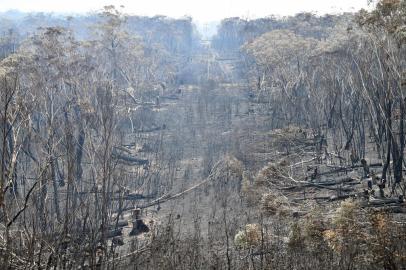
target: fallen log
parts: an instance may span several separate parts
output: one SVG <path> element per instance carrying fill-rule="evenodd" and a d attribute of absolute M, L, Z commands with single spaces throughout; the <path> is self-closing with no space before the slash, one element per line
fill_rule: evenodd
<path fill-rule="evenodd" d="M 317 159 L 317 157 L 313 158 L 309 160 L 302 161 L 291 165 L 288 167 L 293 168 L 297 166 L 300 166 L 304 164 L 309 163 Z"/>
<path fill-rule="evenodd" d="M 396 203 L 389 204 L 375 205 L 368 204 L 368 202 L 363 202 L 361 205 L 361 207 L 370 209 L 378 211 L 383 211 L 393 213 L 397 213 L 401 214 L 405 213 L 406 215 L 406 208 L 404 204 Z"/>
<path fill-rule="evenodd" d="M 350 182 L 344 184 L 346 185 L 359 185 L 362 183 L 359 181 L 357 182 Z"/>
<path fill-rule="evenodd" d="M 149 160 L 145 159 L 142 159 L 128 155 L 123 154 L 116 151 L 113 151 L 112 154 L 113 158 L 117 159 L 120 162 L 130 165 L 147 165 L 149 164 Z"/>
<path fill-rule="evenodd" d="M 312 187 L 324 189 L 335 191 L 347 192 L 351 192 L 354 191 L 354 188 L 348 187 L 333 187 L 320 184 L 314 183 L 310 183 L 305 185 L 301 185 L 285 188 L 280 190 L 288 190 L 304 188 L 308 187 Z"/>
<path fill-rule="evenodd" d="M 405 203 L 398 198 L 369 198 L 369 200 L 361 203 L 361 207 L 377 207 L 381 208 L 386 207 L 393 207 L 397 206 L 401 207 L 405 207 Z"/>
<path fill-rule="evenodd" d="M 388 206 L 390 207 L 386 207 L 382 210 L 387 211 L 393 213 L 406 214 L 406 207 L 402 206 Z"/>
<path fill-rule="evenodd" d="M 104 193 L 100 189 L 100 187 L 95 187 L 90 190 L 88 190 L 77 192 L 78 195 L 95 194 L 95 193 L 100 194 Z M 149 198 L 153 198 L 156 196 L 152 194 L 150 195 L 144 195 L 136 193 L 134 194 L 126 194 L 122 196 L 142 196 L 147 199 Z M 118 194 L 122 192 L 121 190 L 117 190 L 110 192 L 106 192 L 107 195 L 112 196 L 116 194 Z M 60 191 L 63 193 L 66 191 Z"/>
<path fill-rule="evenodd" d="M 363 168 L 363 165 L 355 165 L 351 166 L 345 167 L 334 166 L 334 167 L 336 169 L 333 170 L 319 173 L 318 175 L 325 175 L 337 173 L 342 172 L 351 171 L 354 170 L 352 169 Z M 370 167 L 382 167 L 382 163 L 373 163 L 368 166 Z M 333 167 L 333 166 L 329 165 L 327 166 L 332 167 Z"/>
<path fill-rule="evenodd" d="M 129 194 L 125 195 L 122 197 L 114 197 L 111 199 L 116 200 L 122 200 L 133 201 L 140 200 L 151 199 L 155 198 L 155 195 L 146 195 L 140 194 L 134 193 L 136 194 Z"/>
<path fill-rule="evenodd" d="M 350 177 L 346 177 L 344 178 L 339 180 L 335 180 L 319 182 L 299 181 L 295 181 L 298 183 L 303 183 L 300 185 L 293 186 L 281 188 L 281 190 L 291 190 L 299 188 L 313 187 L 329 189 L 330 190 L 351 191 L 353 190 L 353 188 L 347 187 L 330 187 L 332 186 L 351 183 L 353 181 L 358 180 Z M 359 184 L 359 182 L 356 183 Z"/>
<path fill-rule="evenodd" d="M 125 227 L 129 225 L 127 220 L 120 220 L 117 222 L 113 222 L 115 223 L 110 224 L 109 229 L 113 229 Z"/>
<path fill-rule="evenodd" d="M 311 200 L 329 200 L 330 198 L 330 196 L 318 196 L 314 197 L 300 198 L 298 198 L 292 200 L 293 202 L 297 202 Z"/>
<path fill-rule="evenodd" d="M 337 187 L 335 188 L 323 186 L 316 186 L 319 188 L 324 188 L 330 190 L 344 192 L 353 192 L 354 190 L 354 188 L 348 187 Z"/>
<path fill-rule="evenodd" d="M 112 238 L 119 236 L 123 235 L 122 234 L 122 228 L 116 228 L 118 229 L 113 229 L 108 231 L 106 237 L 107 239 Z"/>
<path fill-rule="evenodd" d="M 390 204 L 397 204 L 401 205 L 404 203 L 399 202 L 399 199 L 397 198 L 383 198 L 381 199 L 371 199 L 368 201 L 368 205 L 375 206 L 382 206 Z"/>
<path fill-rule="evenodd" d="M 148 129 L 134 130 L 134 132 L 141 133 L 146 133 L 162 130 L 166 129 L 166 125 L 162 125 L 164 126 L 153 127 Z"/>
<path fill-rule="evenodd" d="M 128 147 L 124 146 L 115 146 L 113 151 L 118 151 L 116 150 L 123 152 L 127 152 L 125 153 L 131 154 L 131 151 Z"/>
<path fill-rule="evenodd" d="M 147 208 L 164 203 L 166 202 L 180 197 L 187 193 L 196 189 L 212 180 L 209 175 L 207 179 L 183 191 L 173 195 L 169 194 L 166 194 L 145 205 L 132 207 L 128 207 L 121 209 L 121 212 L 133 210 L 138 208 L 139 209 L 143 209 Z"/>
<path fill-rule="evenodd" d="M 329 201 L 334 201 L 345 200 L 349 198 L 353 198 L 356 197 L 356 194 L 347 194 L 343 195 L 331 196 L 329 199 Z"/>
<path fill-rule="evenodd" d="M 330 196 L 317 196 L 310 199 L 319 200 L 326 200 L 330 199 Z"/>
<path fill-rule="evenodd" d="M 346 177 L 338 180 L 330 180 L 318 182 L 311 182 L 312 184 L 316 184 L 326 186 L 332 186 L 347 183 L 349 183 L 353 181 L 357 180 L 357 179 L 350 177 Z"/>

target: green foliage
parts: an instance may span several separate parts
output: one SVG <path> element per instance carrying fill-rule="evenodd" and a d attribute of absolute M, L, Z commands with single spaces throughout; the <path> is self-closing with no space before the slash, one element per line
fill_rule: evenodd
<path fill-rule="evenodd" d="M 299 62 L 306 57 L 310 55 L 312 50 L 318 41 L 312 38 L 308 38 L 297 35 L 293 32 L 288 30 L 275 30 L 270 32 L 269 32 L 262 35 L 251 42 L 246 44 L 243 48 L 251 55 L 255 58 L 258 63 L 265 66 L 285 65 L 294 62 Z"/>
<path fill-rule="evenodd" d="M 257 224 L 246 224 L 245 229 L 240 231 L 235 235 L 234 239 L 234 243 L 236 247 L 240 249 L 244 249 L 257 246 L 260 245 L 262 237 L 261 226 Z"/>
<path fill-rule="evenodd" d="M 371 32 L 376 32 L 382 30 L 382 29 L 394 37 L 397 41 L 400 47 L 406 42 L 405 36 L 406 36 L 406 0 L 381 0 L 376 3 L 376 8 L 370 12 L 364 10 L 359 13 L 357 18 L 359 24 L 367 29 Z"/>
<path fill-rule="evenodd" d="M 304 241 L 305 241 L 302 230 L 301 225 L 298 221 L 294 221 L 291 225 L 289 235 L 288 246 L 292 249 L 299 249 L 299 250 L 304 247 Z"/>

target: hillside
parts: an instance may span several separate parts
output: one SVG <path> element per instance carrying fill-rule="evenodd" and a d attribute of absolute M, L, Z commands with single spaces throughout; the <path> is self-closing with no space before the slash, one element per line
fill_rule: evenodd
<path fill-rule="evenodd" d="M 44 13 L 28 14 L 12 12 L 1 14 L 0 37 L 0 269 L 403 269 L 406 264 L 405 145 L 405 1 L 379 1 L 373 11 L 320 16 L 304 13 L 289 17 L 272 17 L 250 20 L 239 18 L 224 18 L 212 40 L 200 39 L 192 18 L 181 18 L 130 16 L 110 5 L 95 14 L 65 18 Z"/>

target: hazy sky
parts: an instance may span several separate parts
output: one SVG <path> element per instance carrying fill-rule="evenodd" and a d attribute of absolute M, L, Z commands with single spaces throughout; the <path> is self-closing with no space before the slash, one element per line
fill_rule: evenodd
<path fill-rule="evenodd" d="M 208 21 L 219 20 L 226 17 L 237 16 L 251 18 L 261 17 L 273 14 L 280 15 L 291 15 L 303 11 L 315 12 L 320 13 L 333 12 L 354 11 L 367 6 L 367 0 L 0 0 L 0 11 L 5 11 L 11 9 L 18 9 L 24 11 L 69 12 L 81 12 L 96 11 L 106 5 L 112 4 L 116 6 L 124 5 L 126 13 L 142 15 L 165 15 L 173 17 L 180 17 L 184 15 L 188 15 L 200 21 Z"/>

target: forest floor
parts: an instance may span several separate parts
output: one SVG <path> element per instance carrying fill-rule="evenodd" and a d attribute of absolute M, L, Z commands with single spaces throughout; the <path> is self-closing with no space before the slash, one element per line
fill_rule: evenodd
<path fill-rule="evenodd" d="M 398 202 L 399 190 L 391 191 L 391 186 L 385 186 L 385 198 L 379 195 L 378 183 L 373 179 L 364 177 L 364 170 L 360 163 L 351 164 L 349 152 L 336 153 L 332 147 L 331 136 L 323 144 L 312 130 L 290 127 L 279 129 L 272 129 L 272 116 L 267 114 L 264 105 L 250 98 L 248 89 L 244 82 L 233 83 L 229 81 L 209 89 L 194 85 L 182 87 L 182 92 L 173 100 L 162 101 L 157 112 L 156 120 L 159 125 L 166 124 L 166 130 L 155 131 L 148 135 L 152 138 L 163 136 L 162 144 L 168 154 L 182 148 L 181 154 L 174 156 L 177 160 L 169 178 L 162 182 L 164 186 L 160 187 L 161 197 L 137 203 L 142 208 L 142 220 L 156 233 L 170 227 L 181 240 L 197 234 L 206 243 L 211 241 L 220 246 L 228 245 L 230 240 L 221 238 L 213 239 L 213 231 L 224 229 L 222 225 L 227 224 L 231 238 L 247 224 L 260 222 L 263 218 L 258 198 L 254 204 L 247 202 L 243 190 L 243 177 L 214 176 L 216 165 L 227 166 L 234 156 L 240 163 L 241 169 L 250 185 L 254 186 L 258 175 L 269 173 L 267 187 L 260 191 L 256 191 L 255 196 L 260 197 L 267 191 L 287 199 L 294 215 L 304 216 L 310 205 L 317 204 L 323 209 L 319 216 L 324 216 L 339 206 L 340 202 L 347 198 L 354 198 L 368 207 L 388 207 L 402 215 L 406 212 L 405 204 Z M 120 248 L 120 255 L 126 254 L 133 249 L 135 239 L 138 247 L 148 235 L 142 234 L 135 238 L 128 235 L 132 228 L 130 222 L 128 227 L 124 229 L 124 247 Z M 372 154 L 368 154 L 367 162 L 376 166 L 371 166 L 371 171 L 380 172 L 382 167 L 378 158 Z M 368 187 L 368 180 L 373 182 L 374 195 L 366 200 L 364 192 Z M 220 63 L 219 67 L 226 73 L 230 73 L 234 69 L 231 63 Z M 126 211 L 124 218 L 131 221 L 131 213 Z M 372 144 L 367 146 L 367 153 L 373 153 Z M 234 80 L 236 74 L 229 74 L 228 78 Z"/>

